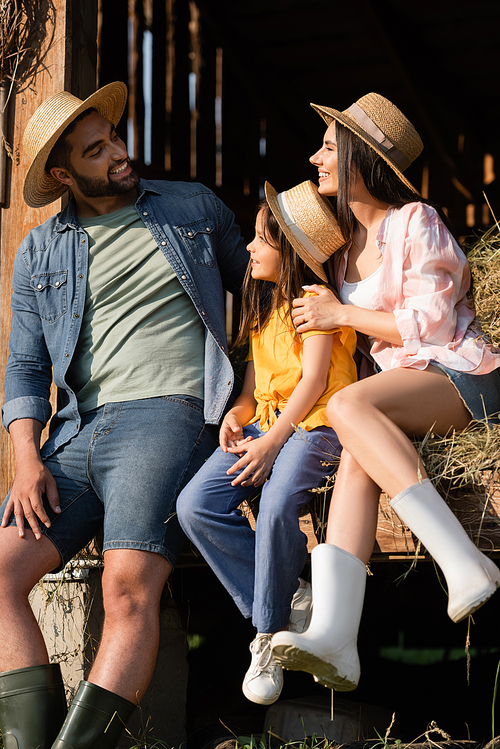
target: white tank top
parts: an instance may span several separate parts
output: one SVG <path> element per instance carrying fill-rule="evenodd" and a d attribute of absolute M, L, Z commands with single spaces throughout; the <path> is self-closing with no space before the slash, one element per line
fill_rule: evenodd
<path fill-rule="evenodd" d="M 344 282 L 340 292 L 340 297 L 343 304 L 350 304 L 367 309 L 373 309 L 372 299 L 378 288 L 379 282 L 379 276 L 382 266 L 380 265 L 375 272 L 363 280 L 353 283 Z"/>

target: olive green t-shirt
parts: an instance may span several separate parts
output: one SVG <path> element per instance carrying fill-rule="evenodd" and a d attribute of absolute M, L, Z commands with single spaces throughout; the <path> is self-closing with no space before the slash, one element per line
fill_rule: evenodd
<path fill-rule="evenodd" d="M 131 204 L 120 210 L 103 216 L 79 219 L 89 238 L 89 265 L 84 318 L 68 380 L 77 395 L 80 411 L 84 412 L 107 403 L 183 393 L 203 399 L 204 377 L 204 326 L 194 306 L 165 257 Z"/>

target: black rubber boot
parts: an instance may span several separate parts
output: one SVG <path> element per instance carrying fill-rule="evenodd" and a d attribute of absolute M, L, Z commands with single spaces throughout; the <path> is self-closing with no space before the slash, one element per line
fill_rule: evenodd
<path fill-rule="evenodd" d="M 65 718 L 67 710 L 64 688 L 59 663 L 18 669 L 0 674 L 0 730 L 5 749 L 50 749 Z"/>
<path fill-rule="evenodd" d="M 67 717 L 51 749 L 114 749 L 135 707 L 133 703 L 101 687 L 86 681 L 81 681 L 77 692 L 70 707 Z"/>

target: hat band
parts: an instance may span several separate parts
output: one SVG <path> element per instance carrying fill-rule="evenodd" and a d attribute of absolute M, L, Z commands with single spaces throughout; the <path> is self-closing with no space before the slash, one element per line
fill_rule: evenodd
<path fill-rule="evenodd" d="M 317 261 L 322 264 L 328 260 L 330 256 L 325 254 L 318 249 L 295 221 L 293 216 L 285 193 L 280 193 L 278 196 L 278 203 L 282 214 L 286 224 L 295 237 L 309 254 Z"/>
<path fill-rule="evenodd" d="M 387 137 L 359 106 L 358 104 L 354 103 L 345 111 L 353 116 L 364 129 L 379 145 L 387 157 L 391 159 L 402 171 L 408 167 L 411 162 Z"/>

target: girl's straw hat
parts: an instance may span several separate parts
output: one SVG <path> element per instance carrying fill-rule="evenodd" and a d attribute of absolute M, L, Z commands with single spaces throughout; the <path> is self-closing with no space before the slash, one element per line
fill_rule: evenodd
<path fill-rule="evenodd" d="M 322 264 L 327 261 L 334 252 L 344 245 L 346 241 L 341 232 L 330 203 L 319 194 L 316 186 L 310 181 L 306 181 L 280 194 L 266 181 L 265 185 L 265 192 L 267 201 L 273 214 L 282 230 L 294 249 L 304 262 L 313 270 L 315 274 L 326 282 L 328 281 Z"/>
<path fill-rule="evenodd" d="M 86 109 L 94 108 L 106 119 L 114 125 L 118 124 L 126 104 L 127 88 L 123 82 L 115 82 L 105 86 L 83 101 L 65 91 L 54 94 L 44 101 L 31 117 L 24 132 L 23 145 L 28 154 L 33 159 L 25 179 L 23 195 L 26 203 L 31 207 L 42 207 L 59 198 L 68 188 L 45 171 L 45 165 L 52 149 L 60 136 L 72 121 Z"/>
<path fill-rule="evenodd" d="M 343 112 L 327 107 L 311 104 L 314 109 L 321 115 L 328 125 L 335 119 L 357 135 L 377 152 L 396 173 L 405 185 L 418 195 L 418 192 L 402 173 L 419 155 L 423 149 L 423 144 L 420 137 L 414 127 L 398 108 L 387 99 L 377 93 L 368 93 Z"/>

